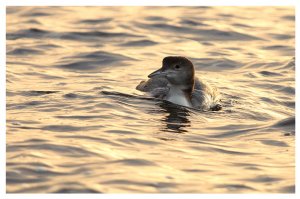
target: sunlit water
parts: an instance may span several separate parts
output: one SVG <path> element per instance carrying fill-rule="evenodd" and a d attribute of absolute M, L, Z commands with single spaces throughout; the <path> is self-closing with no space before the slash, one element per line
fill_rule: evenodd
<path fill-rule="evenodd" d="M 7 192 L 56 192 L 153 193 L 161 192 L 182 193 L 249 193 L 294 192 L 295 156 L 295 106 L 294 9 L 286 7 L 9 7 L 7 11 L 7 174 Z M 196 69 L 196 76 L 217 87 L 222 95 L 223 110 L 206 112 L 187 109 L 147 97 L 134 88 L 140 81 L 146 79 L 148 74 L 161 66 L 161 59 L 171 55 L 186 56 L 192 60 Z"/>

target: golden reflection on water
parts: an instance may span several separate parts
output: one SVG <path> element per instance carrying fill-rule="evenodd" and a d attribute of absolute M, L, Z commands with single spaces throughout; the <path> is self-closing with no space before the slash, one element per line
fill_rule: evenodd
<path fill-rule="evenodd" d="M 295 10 L 291 7 L 223 7 L 206 8 L 196 7 L 7 7 L 7 14 L 7 192 L 83 192 L 126 193 L 130 192 L 213 193 L 242 193 L 293 192 L 295 183 L 294 136 L 283 136 L 294 131 L 295 100 L 294 95 L 295 83 L 294 62 Z M 205 112 L 182 109 L 163 102 L 141 98 L 144 94 L 134 89 L 152 71 L 160 67 L 162 58 L 169 55 L 182 55 L 191 58 L 196 68 L 196 76 L 219 88 L 224 108 L 219 112 Z M 287 120 L 278 126 L 276 122 Z"/>

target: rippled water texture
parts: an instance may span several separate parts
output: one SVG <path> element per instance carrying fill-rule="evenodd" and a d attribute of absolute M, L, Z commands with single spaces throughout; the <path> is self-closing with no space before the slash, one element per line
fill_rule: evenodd
<path fill-rule="evenodd" d="M 295 191 L 295 85 L 294 8 L 290 7 L 7 7 L 7 163 L 6 172 L 7 192 L 48 192 L 152 193 L 162 192 L 181 193 L 290 193 Z M 188 56 L 195 64 L 196 76 L 217 87 L 222 95 L 223 110 L 215 112 L 191 110 L 147 97 L 135 89 L 136 85 L 151 72 L 160 67 L 163 57 L 172 55 Z"/>

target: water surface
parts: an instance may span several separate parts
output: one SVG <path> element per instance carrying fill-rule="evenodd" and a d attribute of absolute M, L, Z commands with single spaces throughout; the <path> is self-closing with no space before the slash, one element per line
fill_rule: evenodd
<path fill-rule="evenodd" d="M 295 15 L 293 7 L 7 7 L 7 64 L 6 68 L 7 82 L 7 145 L 6 188 L 8 193 L 81 193 L 289 193 L 295 192 L 295 46 Z M 196 76 L 217 87 L 222 95 L 223 110 L 206 112 L 188 109 L 146 97 L 134 87 L 150 73 L 161 66 L 161 59 L 171 55 L 187 56 L 195 64 Z"/>

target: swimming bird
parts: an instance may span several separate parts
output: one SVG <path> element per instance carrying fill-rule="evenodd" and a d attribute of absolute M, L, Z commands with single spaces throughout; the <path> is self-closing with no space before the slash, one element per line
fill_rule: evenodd
<path fill-rule="evenodd" d="M 195 77 L 195 71 L 193 63 L 185 57 L 179 56 L 168 56 L 163 59 L 161 68 L 155 71 L 148 75 L 150 79 L 146 81 L 141 81 L 139 85 L 135 88 L 141 91 L 150 93 L 154 97 L 174 103 L 183 106 L 206 110 L 220 110 L 221 106 L 219 102 L 219 95 L 217 90 L 213 87 Z"/>

